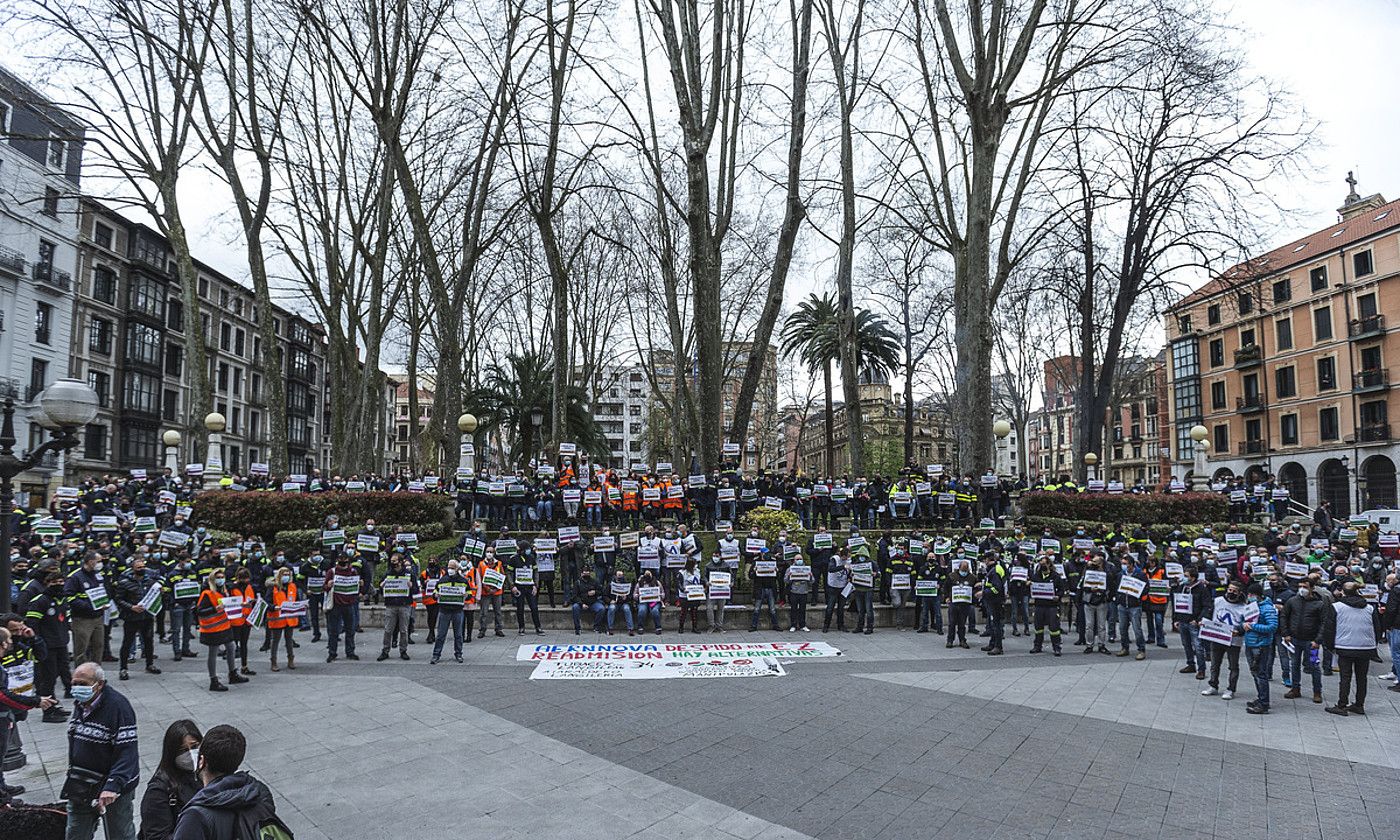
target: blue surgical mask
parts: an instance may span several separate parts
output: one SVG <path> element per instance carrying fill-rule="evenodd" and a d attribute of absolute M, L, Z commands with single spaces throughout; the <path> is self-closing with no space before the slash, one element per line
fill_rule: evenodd
<path fill-rule="evenodd" d="M 75 700 L 80 703 L 85 703 L 90 701 L 95 695 L 97 690 L 96 686 L 75 684 L 71 686 L 71 691 Z"/>

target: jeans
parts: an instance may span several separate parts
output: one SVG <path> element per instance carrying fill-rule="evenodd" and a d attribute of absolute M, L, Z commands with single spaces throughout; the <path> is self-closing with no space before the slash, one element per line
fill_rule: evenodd
<path fill-rule="evenodd" d="M 1254 679 L 1257 694 L 1256 704 L 1266 709 L 1270 707 L 1270 698 L 1269 693 L 1274 657 L 1274 649 L 1272 643 L 1258 647 L 1246 647 L 1245 652 L 1247 664 Z"/>
<path fill-rule="evenodd" d="M 943 631 L 942 611 L 939 596 L 921 596 L 917 598 L 918 604 L 918 630 L 923 631 L 929 630 L 931 621 L 934 632 L 941 635 Z"/>
<path fill-rule="evenodd" d="M 345 637 L 345 651 L 347 655 L 353 655 L 355 651 L 355 611 L 350 604 L 334 605 L 327 613 L 328 633 L 328 653 L 332 656 L 337 656 L 339 647 L 340 637 L 343 629 Z"/>
<path fill-rule="evenodd" d="M 134 802 L 135 790 L 123 794 L 106 807 L 104 822 L 104 837 L 108 840 L 136 840 L 137 836 L 134 823 Z M 69 801 L 67 807 L 67 819 L 64 840 L 91 840 L 98 832 L 99 816 L 97 811 L 84 802 Z"/>
<path fill-rule="evenodd" d="M 856 625 L 853 632 L 874 632 L 873 590 L 856 588 L 852 593 L 856 607 Z"/>
<path fill-rule="evenodd" d="M 1292 658 L 1283 646 L 1281 636 L 1276 636 L 1274 643 L 1274 660 L 1279 665 L 1283 683 L 1288 687 L 1293 687 L 1295 683 L 1295 672 L 1292 666 Z"/>
<path fill-rule="evenodd" d="M 1209 642 L 1211 653 L 1211 667 L 1209 679 L 1210 688 L 1218 689 L 1220 672 L 1222 660 L 1228 658 L 1229 673 L 1228 690 L 1233 693 L 1237 687 L 1239 671 L 1240 646 L 1219 644 L 1214 642 Z"/>
<path fill-rule="evenodd" d="M 751 629 L 757 629 L 761 612 L 766 607 L 768 614 L 771 629 L 777 630 L 776 603 L 774 590 L 771 584 L 756 587 L 753 594 L 753 609 L 751 621 Z"/>
<path fill-rule="evenodd" d="M 605 608 L 601 601 L 595 601 L 586 606 L 579 603 L 574 603 L 571 608 L 575 632 L 581 632 L 581 627 L 580 620 L 582 611 L 587 608 L 592 614 L 592 628 L 596 630 L 599 628 Z"/>
<path fill-rule="evenodd" d="M 652 620 L 654 628 L 658 633 L 661 629 L 661 610 L 659 602 L 658 603 L 642 604 L 638 606 L 637 630 L 645 630 L 648 617 Z"/>
<path fill-rule="evenodd" d="M 1147 638 L 1161 648 L 1166 646 L 1165 627 L 1165 613 L 1154 611 L 1145 611 L 1144 616 L 1147 626 Z"/>
<path fill-rule="evenodd" d="M 1138 606 L 1119 605 L 1118 609 L 1120 622 L 1119 627 L 1119 634 L 1122 650 L 1129 650 L 1129 630 L 1130 624 L 1134 633 L 1136 645 L 1139 652 L 1145 652 L 1145 641 L 1142 622 L 1142 608 Z"/>
<path fill-rule="evenodd" d="M 170 636 L 173 654 L 179 657 L 182 651 L 189 650 L 192 639 L 193 615 L 190 605 L 181 605 L 177 604 L 170 610 Z"/>
<path fill-rule="evenodd" d="M 1387 638 L 1391 659 L 1392 672 L 1397 678 L 1397 684 L 1400 684 L 1400 629 L 1392 629 L 1387 631 Z"/>
<path fill-rule="evenodd" d="M 479 607 L 478 636 L 484 636 L 486 631 L 488 611 L 493 613 L 494 619 L 494 631 L 499 634 L 503 634 L 502 615 L 501 609 L 502 599 L 502 593 L 486 594 L 481 595 Z"/>
<path fill-rule="evenodd" d="M 601 525 L 602 517 L 602 511 L 600 506 L 594 505 L 585 506 L 585 521 L 588 526 L 596 527 Z"/>
<path fill-rule="evenodd" d="M 432 657 L 436 661 L 441 655 L 450 628 L 453 637 L 454 651 L 454 656 L 461 656 L 463 651 L 463 638 L 465 625 L 464 616 L 464 611 L 460 609 L 439 609 L 435 633 L 435 639 Z"/>
<path fill-rule="evenodd" d="M 1207 664 L 1204 652 L 1199 649 L 1199 627 L 1186 620 L 1178 621 L 1177 627 L 1183 649 L 1185 653 L 1187 666 L 1203 673 L 1206 669 Z"/>
<path fill-rule="evenodd" d="M 1085 603 L 1084 607 L 1086 620 L 1085 625 L 1085 642 L 1088 647 L 1106 647 L 1106 631 L 1112 627 L 1109 618 L 1109 603 L 1091 604 Z"/>
<path fill-rule="evenodd" d="M 606 625 L 609 632 L 613 629 L 615 613 L 620 610 L 623 614 L 627 628 L 630 632 L 635 629 L 633 613 L 629 604 L 625 602 L 615 602 L 608 605 L 607 610 L 607 614 Z"/>
<path fill-rule="evenodd" d="M 1293 638 L 1294 650 L 1290 656 L 1292 673 L 1294 678 L 1294 687 L 1301 691 L 1301 675 L 1306 672 L 1311 676 L 1312 687 L 1314 695 L 1320 695 L 1322 691 L 1322 678 L 1320 662 L 1314 662 L 1312 656 L 1312 642 Z"/>

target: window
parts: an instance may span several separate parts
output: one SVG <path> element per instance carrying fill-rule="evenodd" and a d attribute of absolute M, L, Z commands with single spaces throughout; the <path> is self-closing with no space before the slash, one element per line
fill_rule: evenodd
<path fill-rule="evenodd" d="M 217 381 L 217 390 L 220 392 L 227 392 L 229 388 L 229 367 L 227 363 L 220 362 L 218 366 Z"/>
<path fill-rule="evenodd" d="M 128 325 L 125 362 L 133 362 L 158 367 L 162 365 L 163 345 L 161 333 L 157 328 L 144 324 L 132 322 Z"/>
<path fill-rule="evenodd" d="M 52 337 L 53 307 L 49 304 L 42 302 L 36 302 L 35 319 L 35 341 L 40 344 L 49 345 Z"/>
<path fill-rule="evenodd" d="M 1310 270 L 1309 275 L 1311 290 L 1315 292 L 1321 291 L 1328 287 L 1328 278 L 1327 267 L 1323 265 L 1314 268 Z"/>
<path fill-rule="evenodd" d="M 232 391 L 234 397 L 242 397 L 243 379 L 243 369 L 234 367 L 232 370 Z"/>
<path fill-rule="evenodd" d="M 1333 336 L 1330 306 L 1324 306 L 1313 311 L 1314 327 L 1314 343 L 1330 340 Z"/>
<path fill-rule="evenodd" d="M 1283 445 L 1296 445 L 1298 442 L 1298 418 L 1297 414 L 1285 414 L 1280 417 L 1280 440 Z"/>
<path fill-rule="evenodd" d="M 1337 407 L 1327 407 L 1319 410 L 1318 418 L 1319 422 L 1319 436 L 1321 441 L 1333 441 L 1338 440 L 1340 436 L 1338 419 L 1339 415 Z"/>
<path fill-rule="evenodd" d="M 197 290 L 198 288 L 198 296 L 203 299 L 207 299 L 209 295 L 209 283 L 206 277 L 200 277 L 198 280 Z"/>
<path fill-rule="evenodd" d="M 1378 314 L 1378 310 L 1377 297 L 1375 292 L 1370 292 L 1357 297 L 1358 310 L 1358 314 L 1360 318 L 1369 318 Z"/>
<path fill-rule="evenodd" d="M 1228 451 L 1229 447 L 1229 428 L 1228 424 L 1216 424 L 1213 429 L 1214 442 L 1213 444 L 1216 452 L 1221 453 Z"/>
<path fill-rule="evenodd" d="M 1363 429 L 1374 429 L 1384 426 L 1387 422 L 1387 402 L 1383 401 L 1363 403 L 1360 406 L 1360 421 Z"/>
<path fill-rule="evenodd" d="M 1293 346 L 1293 341 L 1290 317 L 1281 319 L 1275 322 L 1276 332 L 1276 345 L 1278 350 L 1290 350 Z"/>
<path fill-rule="evenodd" d="M 65 141 L 51 134 L 48 141 L 47 154 L 47 163 L 52 168 L 60 170 L 64 170 L 67 162 L 67 145 Z"/>
<path fill-rule="evenodd" d="M 1189 315 L 1178 316 L 1178 329 L 1180 334 L 1186 334 L 1192 332 L 1192 321 Z M 658 370 L 658 375 L 669 375 L 669 368 L 665 374 Z"/>
<path fill-rule="evenodd" d="M 10 106 L 5 101 L 0 101 L 0 133 L 7 133 L 9 130 L 10 112 Z"/>
<path fill-rule="evenodd" d="M 56 244 L 45 240 L 40 240 L 38 256 L 38 264 L 44 268 L 46 274 L 51 270 L 54 264 L 56 252 Z"/>
<path fill-rule="evenodd" d="M 171 389 L 164 389 L 162 396 L 162 415 L 163 419 L 173 422 L 177 421 L 178 415 L 178 391 Z"/>
<path fill-rule="evenodd" d="M 1249 292 L 1241 292 L 1237 294 L 1238 312 L 1241 315 L 1246 315 L 1253 312 L 1253 295 Z"/>
<path fill-rule="evenodd" d="M 98 266 L 94 268 L 93 277 L 92 295 L 94 299 L 107 304 L 114 304 L 116 295 L 116 275 L 111 269 L 105 266 Z"/>
<path fill-rule="evenodd" d="M 1261 441 L 1262 424 L 1258 418 L 1247 420 L 1245 424 L 1245 435 L 1246 441 Z"/>
<path fill-rule="evenodd" d="M 179 344 L 172 342 L 167 342 L 165 347 L 164 370 L 167 375 L 177 377 L 181 376 L 183 367 L 183 349 Z"/>
<path fill-rule="evenodd" d="M 1212 304 L 1208 307 L 1207 314 L 1208 325 L 1216 325 L 1220 323 L 1221 319 L 1220 304 Z"/>
<path fill-rule="evenodd" d="M 97 395 L 99 407 L 107 408 L 110 395 L 110 373 L 89 370 L 88 375 L 88 383 Z"/>
<path fill-rule="evenodd" d="M 101 460 L 106 458 L 107 432 L 107 426 L 100 424 L 89 424 L 85 427 L 84 436 L 84 458 L 91 460 Z"/>
<path fill-rule="evenodd" d="M 1317 371 L 1317 388 L 1319 392 L 1337 388 L 1336 377 L 1335 358 L 1330 356 L 1317 359 L 1316 365 Z"/>
<path fill-rule="evenodd" d="M 1212 368 L 1224 365 L 1224 356 L 1223 339 L 1212 339 L 1209 345 L 1209 363 Z"/>
<path fill-rule="evenodd" d="M 53 218 L 57 218 L 59 214 L 59 208 L 60 194 L 58 190 L 51 187 L 45 187 L 42 213 Z"/>
<path fill-rule="evenodd" d="M 158 436 L 157 429 L 137 426 L 130 424 L 122 424 L 120 429 L 121 447 L 121 462 L 125 465 L 153 465 L 158 463 Z"/>
<path fill-rule="evenodd" d="M 1291 281 L 1286 278 L 1274 282 L 1272 288 L 1274 302 L 1279 303 L 1288 302 L 1291 298 Z"/>
<path fill-rule="evenodd" d="M 99 247 L 107 250 L 111 250 L 113 246 L 113 229 L 109 226 L 98 221 L 94 225 L 93 241 Z"/>
<path fill-rule="evenodd" d="M 1367 276 L 1374 273 L 1374 268 L 1372 252 L 1369 250 L 1352 254 L 1353 263 L 1354 277 L 1358 278 Z"/>
<path fill-rule="evenodd" d="M 1227 398 L 1226 389 L 1226 384 L 1223 380 L 1211 383 L 1211 401 L 1213 410 L 1220 410 L 1226 408 L 1226 402 Z"/>
<path fill-rule="evenodd" d="M 1251 347 L 1256 345 L 1256 337 L 1255 330 L 1250 328 L 1240 330 L 1240 344 L 1241 348 Z"/>
<path fill-rule="evenodd" d="M 183 332 L 183 303 L 179 298 L 172 296 L 167 299 L 167 316 L 166 321 L 167 329 Z"/>
<path fill-rule="evenodd" d="M 1184 423 L 1188 421 L 1192 423 L 1201 418 L 1201 403 L 1200 384 L 1198 380 L 1190 380 L 1177 383 L 1174 396 L 1175 402 L 1175 414 L 1178 421 Z"/>
<path fill-rule="evenodd" d="M 231 346 L 231 326 L 227 323 L 220 324 L 220 349 L 226 352 L 230 350 Z"/>
<path fill-rule="evenodd" d="M 110 355 L 112 347 L 112 336 L 113 326 L 111 322 L 97 317 L 91 317 L 89 328 L 89 351 L 106 355 Z"/>
<path fill-rule="evenodd" d="M 1363 348 L 1360 352 L 1360 366 L 1363 371 L 1380 371 L 1382 367 L 1381 345 L 1374 345 Z"/>
<path fill-rule="evenodd" d="M 250 379 L 249 392 L 249 399 L 253 401 L 260 401 L 261 397 L 261 386 L 262 382 L 261 375 L 255 372 L 251 374 Z M 407 408 L 405 405 L 404 410 L 406 416 L 407 412 Z"/>
<path fill-rule="evenodd" d="M 1199 375 L 1198 346 L 1196 341 L 1191 339 L 1175 341 L 1172 346 L 1173 379 L 1178 380 Z"/>
<path fill-rule="evenodd" d="M 1276 395 L 1281 398 L 1293 397 L 1297 395 L 1295 366 L 1290 365 L 1275 369 L 1275 387 Z"/>
<path fill-rule="evenodd" d="M 260 435 L 261 416 L 259 412 L 255 411 L 249 411 L 248 434 L 249 438 L 256 440 Z"/>
<path fill-rule="evenodd" d="M 242 411 L 240 407 L 234 406 L 230 415 L 229 422 L 229 432 L 233 434 L 238 434 L 241 423 L 241 415 Z"/>
<path fill-rule="evenodd" d="M 245 331 L 241 328 L 235 330 L 234 341 L 234 353 L 240 357 L 244 356 L 246 335 Z"/>
<path fill-rule="evenodd" d="M 629 408 L 629 416 L 640 417 L 642 412 L 640 405 L 630 405 Z"/>
<path fill-rule="evenodd" d="M 160 377 L 151 374 L 133 371 L 129 371 L 124 374 L 124 386 L 122 398 L 122 408 L 125 410 L 141 412 L 155 416 L 160 414 L 161 403 Z"/>
<path fill-rule="evenodd" d="M 165 316 L 164 307 L 165 298 L 162 284 L 141 272 L 133 272 L 128 289 L 128 308 L 140 313 L 163 321 Z"/>
<path fill-rule="evenodd" d="M 219 293 L 219 304 L 221 309 L 227 310 L 230 305 L 230 292 L 226 289 L 221 289 Z"/>

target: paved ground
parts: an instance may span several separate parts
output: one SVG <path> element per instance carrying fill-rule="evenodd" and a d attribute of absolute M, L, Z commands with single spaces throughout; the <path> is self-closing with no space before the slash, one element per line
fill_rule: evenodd
<path fill-rule="evenodd" d="M 167 673 L 116 684 L 137 705 L 147 774 L 167 722 L 188 715 L 205 728 L 221 721 L 239 725 L 250 737 L 249 768 L 273 787 L 283 815 L 301 838 L 455 838 L 483 832 L 494 838 L 859 838 L 1008 837 L 1023 838 L 1393 838 L 1400 829 L 1400 696 L 1372 679 L 1367 717 L 1336 718 L 1310 702 L 1276 700 L 1270 717 L 1246 716 L 1243 703 L 1253 695 L 1247 671 L 1233 702 L 1199 696 L 1200 682 L 1177 673 L 1179 653 L 1152 648 L 1147 663 L 1070 652 L 1060 659 L 1028 655 L 1025 639 L 1008 639 L 1008 655 L 994 660 L 973 651 L 947 650 L 934 635 L 883 630 L 872 636 L 809 634 L 846 650 L 843 659 L 793 663 L 786 678 L 600 682 L 530 682 L 531 664 L 515 662 L 517 635 L 470 644 L 466 664 L 427 665 L 421 632 L 412 662 L 372 662 L 378 643 L 360 646 L 364 661 L 329 663 L 304 633 L 298 671 L 272 674 L 261 661 L 251 684 L 218 696 L 207 692 L 201 664 L 161 662 Z M 30 787 L 29 802 L 52 801 L 65 769 L 64 727 L 29 722 L 22 728 L 31 764 L 10 778 Z M 731 632 L 721 637 L 666 634 L 666 640 L 741 641 L 778 638 L 772 633 Z M 553 632 L 542 641 L 575 640 Z M 1335 697 L 1335 676 L 1324 687 Z"/>

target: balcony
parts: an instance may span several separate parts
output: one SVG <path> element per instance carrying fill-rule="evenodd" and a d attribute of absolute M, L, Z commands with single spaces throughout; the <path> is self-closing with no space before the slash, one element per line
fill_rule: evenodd
<path fill-rule="evenodd" d="M 1237 411 L 1244 413 L 1255 413 L 1264 410 L 1266 406 L 1266 402 L 1261 392 L 1238 397 L 1236 401 Z"/>
<path fill-rule="evenodd" d="M 32 266 L 32 278 L 39 283 L 60 291 L 67 292 L 71 285 L 71 276 L 69 272 L 56 269 L 49 263 L 38 262 Z"/>
<path fill-rule="evenodd" d="M 23 254 L 8 248 L 0 247 L 0 272 L 4 272 L 15 275 L 17 277 L 23 275 L 26 261 Z"/>
<path fill-rule="evenodd" d="M 1391 440 L 1390 424 L 1386 423 L 1365 425 L 1360 427 L 1356 436 L 1356 442 L 1360 444 L 1373 443 L 1385 443 Z"/>
<path fill-rule="evenodd" d="M 1263 355 L 1262 348 L 1258 345 L 1249 345 L 1239 349 L 1234 352 L 1234 368 L 1241 369 L 1256 366 L 1262 363 L 1263 359 Z"/>
<path fill-rule="evenodd" d="M 1265 451 L 1265 442 L 1262 440 L 1246 440 L 1238 443 L 1237 449 L 1239 455 L 1244 456 L 1263 455 Z"/>
<path fill-rule="evenodd" d="M 1365 369 L 1354 374 L 1354 392 L 1361 393 L 1383 390 L 1389 387 L 1389 369 Z"/>
<path fill-rule="evenodd" d="M 1381 335 L 1385 332 L 1384 314 L 1376 314 L 1351 320 L 1348 325 L 1348 335 L 1351 340 L 1360 340 Z"/>

